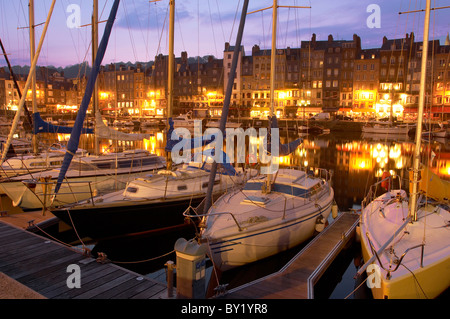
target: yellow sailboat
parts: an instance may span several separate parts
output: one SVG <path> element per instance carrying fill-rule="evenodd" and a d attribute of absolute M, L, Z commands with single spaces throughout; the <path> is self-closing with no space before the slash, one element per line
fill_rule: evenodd
<path fill-rule="evenodd" d="M 436 298 L 450 287 L 450 183 L 441 179 L 426 167 L 420 165 L 420 149 L 425 90 L 425 78 L 428 47 L 428 38 L 430 7 L 430 0 L 427 0 L 424 27 L 421 79 L 421 83 L 413 167 L 410 173 L 410 196 L 403 189 L 389 190 L 384 194 L 377 197 L 374 192 L 385 180 L 379 182 L 372 186 L 371 190 L 362 203 L 362 211 L 360 224 L 362 253 L 366 263 L 359 269 L 358 275 L 367 272 L 367 285 L 371 288 L 374 299 L 411 299 Z M 393 183 L 384 183 L 389 185 Z"/>

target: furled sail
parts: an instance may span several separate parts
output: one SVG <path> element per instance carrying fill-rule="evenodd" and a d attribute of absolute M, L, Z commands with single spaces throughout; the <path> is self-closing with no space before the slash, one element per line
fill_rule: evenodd
<path fill-rule="evenodd" d="M 169 118 L 168 121 L 169 125 L 169 129 L 166 135 L 166 141 L 165 151 L 171 152 L 175 145 L 177 145 L 179 149 L 182 148 L 186 149 L 188 146 L 192 150 L 196 148 L 204 146 L 214 141 L 216 136 L 215 134 L 204 136 L 191 138 L 191 139 L 184 138 L 176 135 L 176 136 L 173 135 L 174 131 L 174 123 L 172 118 Z"/>
<path fill-rule="evenodd" d="M 115 0 L 105 27 L 104 33 L 100 44 L 86 88 L 73 128 L 72 133 L 68 142 L 66 151 L 55 189 L 55 194 L 57 194 L 61 186 L 61 184 L 64 179 L 73 157 L 78 147 L 83 124 L 86 114 L 89 105 L 100 68 L 107 46 L 118 8 L 120 0 Z"/>
<path fill-rule="evenodd" d="M 97 111 L 95 114 L 95 133 L 98 138 L 116 140 L 121 140 L 136 141 L 150 138 L 150 134 L 131 133 L 127 133 L 116 130 L 106 125 L 103 121 L 101 114 Z"/>

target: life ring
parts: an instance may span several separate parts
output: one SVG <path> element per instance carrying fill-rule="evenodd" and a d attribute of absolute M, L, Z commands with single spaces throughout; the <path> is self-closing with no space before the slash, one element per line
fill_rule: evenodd
<path fill-rule="evenodd" d="M 386 190 L 389 190 L 390 186 L 390 178 L 388 178 L 392 175 L 389 172 L 385 171 L 386 172 L 383 172 L 381 179 L 382 179 L 381 186 L 383 188 Z"/>

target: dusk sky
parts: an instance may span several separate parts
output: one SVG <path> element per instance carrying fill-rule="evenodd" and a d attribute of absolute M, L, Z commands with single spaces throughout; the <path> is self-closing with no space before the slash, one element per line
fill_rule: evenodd
<path fill-rule="evenodd" d="M 424 13 L 404 14 L 399 16 L 398 11 L 425 9 L 425 0 L 343 0 L 339 1 L 325 0 L 278 0 L 279 5 L 311 6 L 311 9 L 295 9 L 279 8 L 277 47 L 299 47 L 302 40 L 310 40 L 312 33 L 316 34 L 318 40 L 326 40 L 331 33 L 335 40 L 351 40 L 354 33 L 360 36 L 363 48 L 375 48 L 381 46 L 383 35 L 390 39 L 404 37 L 406 33 L 414 32 L 418 41 L 422 39 Z M 175 55 L 179 57 L 182 51 L 187 51 L 189 57 L 211 55 L 223 58 L 224 42 L 234 44 L 242 7 L 243 0 L 177 0 L 176 5 L 175 42 Z M 168 12 L 169 0 L 152 3 L 146 0 L 121 0 L 117 17 L 103 63 L 153 60 L 158 53 L 167 54 L 168 48 Z M 91 65 L 91 55 L 90 51 L 91 27 L 69 28 L 67 21 L 74 11 L 67 10 L 72 5 L 79 5 L 81 25 L 89 24 L 92 13 L 92 0 L 57 0 L 39 60 L 38 65 L 66 66 L 88 61 Z M 0 35 L 12 65 L 29 65 L 29 38 L 28 29 L 17 29 L 28 26 L 28 0 L 0 0 Z M 258 44 L 262 49 L 271 47 L 271 24 L 272 10 L 267 10 L 247 16 L 243 40 L 245 51 L 250 55 L 252 46 Z M 443 45 L 450 28 L 450 9 L 431 11 L 430 39 L 440 40 Z M 51 0 L 35 0 L 35 24 L 44 23 L 51 4 Z M 368 28 L 367 19 L 376 11 L 367 10 L 370 5 L 377 5 L 380 9 L 380 27 Z M 113 0 L 99 0 L 99 8 L 100 20 L 107 20 Z M 248 12 L 273 5 L 273 0 L 252 0 Z M 450 0 L 432 0 L 432 7 L 450 6 Z M 36 27 L 36 47 L 43 29 L 42 25 Z M 103 33 L 104 23 L 101 23 L 99 33 L 100 40 Z M 1 57 L 0 66 L 7 65 Z"/>

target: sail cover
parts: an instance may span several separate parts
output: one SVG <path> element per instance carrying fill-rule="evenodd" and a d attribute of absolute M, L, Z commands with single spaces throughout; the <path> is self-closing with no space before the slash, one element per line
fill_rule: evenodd
<path fill-rule="evenodd" d="M 73 157 L 78 147 L 83 124 L 86 114 L 89 105 L 100 68 L 107 46 L 118 8 L 120 0 L 115 0 L 105 27 L 104 33 L 100 44 L 86 88 L 73 128 L 72 133 L 68 142 L 67 147 L 62 166 L 60 171 L 55 189 L 55 194 L 57 194 L 61 186 L 61 184 L 64 179 Z"/>
<path fill-rule="evenodd" d="M 295 151 L 298 146 L 303 142 L 303 138 L 299 138 L 287 144 L 281 144 L 281 143 L 278 139 L 279 147 L 279 156 L 286 156 L 290 154 Z M 275 128 L 278 129 L 278 125 L 277 118 L 276 116 L 271 117 L 269 116 L 268 118 L 271 129 Z M 271 130 L 269 130 L 269 142 L 267 147 L 269 153 L 271 150 Z"/>
<path fill-rule="evenodd" d="M 39 112 L 37 112 L 33 114 L 33 134 L 44 133 L 56 133 L 71 134 L 73 128 L 71 127 L 54 125 L 43 120 L 41 117 Z M 87 128 L 83 127 L 81 131 L 82 134 L 92 134 L 94 130 Z"/>

